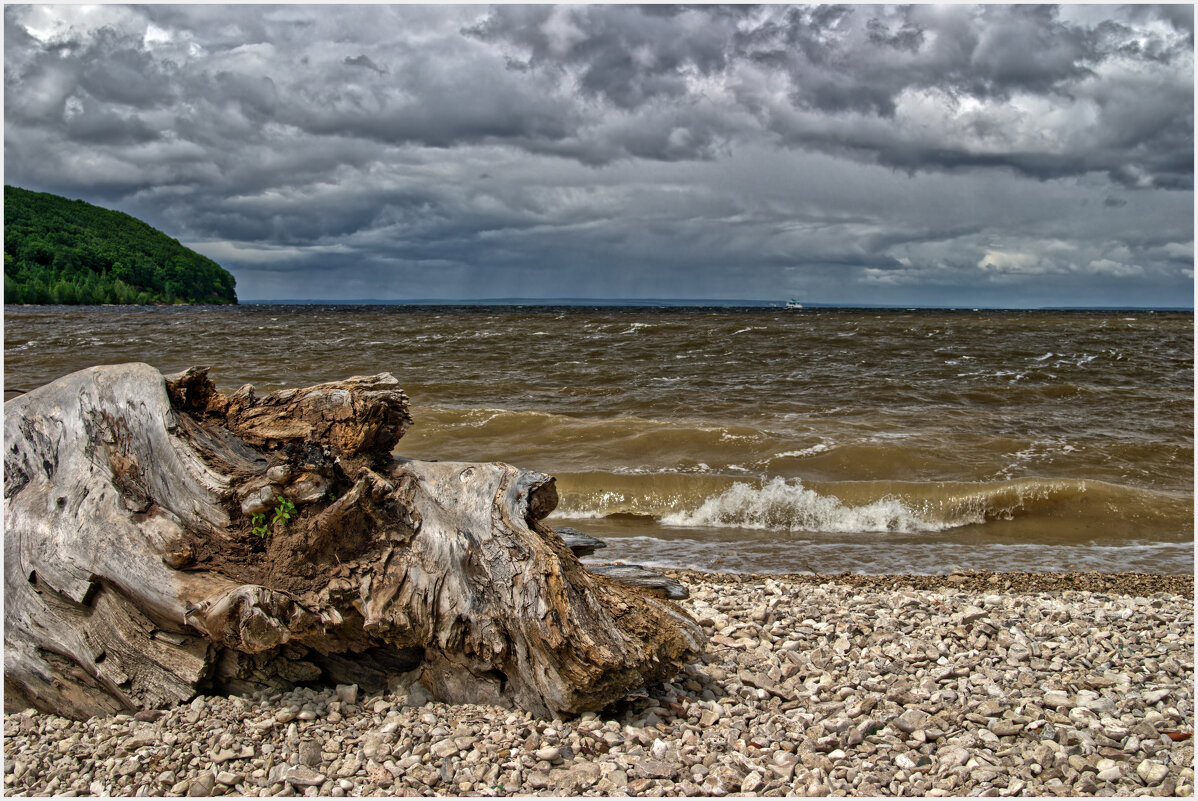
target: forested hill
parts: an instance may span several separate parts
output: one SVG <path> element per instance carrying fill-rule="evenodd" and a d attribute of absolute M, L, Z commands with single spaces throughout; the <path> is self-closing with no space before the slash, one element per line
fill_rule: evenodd
<path fill-rule="evenodd" d="M 134 217 L 76 200 L 5 185 L 4 190 L 4 303 L 65 304 L 237 303 L 234 277 L 219 265 Z"/>

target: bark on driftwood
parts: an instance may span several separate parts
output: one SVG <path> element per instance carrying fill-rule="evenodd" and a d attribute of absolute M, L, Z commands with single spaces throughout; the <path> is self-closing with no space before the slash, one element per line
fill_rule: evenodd
<path fill-rule="evenodd" d="M 570 527 L 559 527 L 554 530 L 578 557 L 591 555 L 598 549 L 605 548 L 607 544 L 600 540 Z"/>
<path fill-rule="evenodd" d="M 612 579 L 628 586 L 641 589 L 653 595 L 674 600 L 680 600 L 689 597 L 689 591 L 677 580 L 663 575 L 639 565 L 613 564 L 591 566 L 587 567 L 592 573 Z"/>
<path fill-rule="evenodd" d="M 678 608 L 586 571 L 561 537 L 541 521 L 557 504 L 553 478 L 500 463 L 474 464 L 394 459 L 389 453 L 410 423 L 406 396 L 389 373 L 257 397 L 248 385 L 227 396 L 217 392 L 203 369 L 165 378 L 148 364 L 92 367 L 5 403 L 5 708 L 33 706 L 78 718 L 178 703 L 201 691 L 243 690 L 319 680 L 382 687 L 403 673 L 443 701 L 512 704 L 545 716 L 599 708 L 650 682 L 667 678 L 703 648 L 701 629 Z"/>

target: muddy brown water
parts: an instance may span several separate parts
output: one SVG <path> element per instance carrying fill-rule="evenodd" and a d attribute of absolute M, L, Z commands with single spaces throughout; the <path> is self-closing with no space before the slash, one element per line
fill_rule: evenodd
<path fill-rule="evenodd" d="M 1193 571 L 1193 317 L 1190 313 L 473 307 L 243 305 L 239 307 L 5 307 L 5 398 L 93 364 L 145 361 L 166 372 L 207 364 L 218 387 L 229 391 L 246 382 L 264 391 L 390 370 L 411 396 L 415 424 L 396 449 L 398 455 L 425 459 L 503 461 L 557 475 L 560 503 L 550 520 L 607 539 L 596 559 L 743 572 L 944 573 L 961 569 L 1057 571 L 1092 570 L 1185 574 Z"/>

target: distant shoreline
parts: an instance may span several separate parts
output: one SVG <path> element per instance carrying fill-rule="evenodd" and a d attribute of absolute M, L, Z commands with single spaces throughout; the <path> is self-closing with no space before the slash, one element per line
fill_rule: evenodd
<path fill-rule="evenodd" d="M 401 306 L 500 307 L 662 308 L 772 309 L 800 314 L 805 311 L 850 310 L 884 311 L 1041 312 L 1132 312 L 1193 313 L 1194 307 L 1164 307 L 1118 306 L 1020 307 L 971 305 L 936 305 L 916 306 L 901 304 L 804 303 L 804 309 L 786 309 L 784 301 L 698 299 L 605 299 L 571 298 L 532 299 L 524 298 L 496 298 L 492 299 L 432 299 L 386 300 L 355 299 L 345 300 L 310 299 L 288 300 L 239 300 L 240 306 Z"/>
<path fill-rule="evenodd" d="M 1011 312 L 1032 313 L 1149 313 L 1194 314 L 1194 307 L 1106 307 L 1084 306 L 1056 307 L 1030 307 L 930 305 L 926 306 L 867 304 L 805 303 L 803 309 L 787 309 L 783 301 L 680 299 L 592 299 L 562 298 L 540 299 L 499 298 L 495 299 L 427 299 L 393 300 L 354 299 L 344 300 L 314 299 L 279 300 L 240 300 L 233 304 L 198 303 L 110 304 L 24 304 L 4 303 L 5 308 L 165 308 L 285 306 L 407 307 L 420 308 L 573 308 L 642 309 L 684 309 L 763 310 L 785 311 L 798 315 L 814 311 L 922 312 L 927 311 L 973 313 Z"/>

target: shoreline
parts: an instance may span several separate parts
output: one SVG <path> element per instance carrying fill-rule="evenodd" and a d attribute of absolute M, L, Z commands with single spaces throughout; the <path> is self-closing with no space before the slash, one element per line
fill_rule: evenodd
<path fill-rule="evenodd" d="M 738 573 L 712 572 L 678 568 L 652 568 L 657 572 L 683 582 L 696 581 L 723 584 L 750 583 L 773 579 L 803 585 L 817 585 L 832 582 L 866 589 L 883 590 L 901 587 L 918 590 L 950 589 L 978 592 L 1050 592 L 1079 591 L 1137 596 L 1165 593 L 1193 600 L 1195 581 L 1194 575 L 1085 571 L 1063 572 L 1001 572 L 981 570 L 965 570 L 939 575 L 911 574 L 861 574 L 844 572 L 835 574 L 795 573 Z"/>
<path fill-rule="evenodd" d="M 161 714 L 122 715 L 80 723 L 38 713 L 5 715 L 5 794 L 278 795 L 656 796 L 788 795 L 1193 795 L 1193 578 L 1133 574 L 951 574 L 947 576 L 753 576 L 660 570 L 688 585 L 692 596 L 678 603 L 700 622 L 709 638 L 705 654 L 670 681 L 578 719 L 543 721 L 513 709 L 434 703 L 417 685 L 370 696 L 351 687 L 305 688 L 254 697 L 201 697 Z"/>

